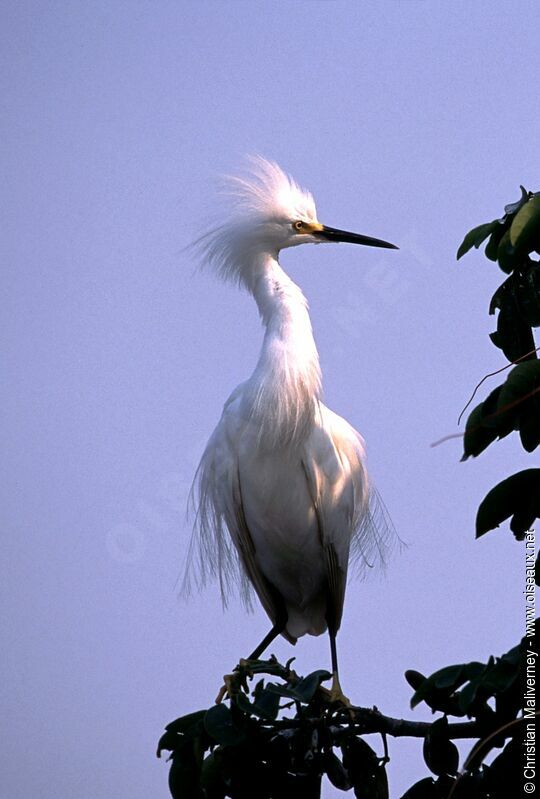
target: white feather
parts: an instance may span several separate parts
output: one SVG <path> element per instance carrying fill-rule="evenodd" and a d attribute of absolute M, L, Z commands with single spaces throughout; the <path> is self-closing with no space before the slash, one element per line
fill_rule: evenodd
<path fill-rule="evenodd" d="M 288 617 L 285 635 L 291 641 L 306 633 L 317 635 L 326 630 L 329 581 L 328 553 L 335 553 L 339 583 L 335 589 L 339 625 L 351 546 L 362 569 L 384 559 L 391 527 L 378 533 L 369 504 L 376 496 L 369 485 L 362 438 L 346 421 L 325 407 L 321 400 L 321 372 L 305 297 L 279 265 L 279 250 L 300 243 L 291 224 L 296 220 L 316 222 L 315 204 L 310 194 L 300 189 L 277 165 L 258 159 L 252 180 L 235 179 L 232 213 L 228 222 L 198 241 L 203 255 L 223 277 L 238 281 L 254 295 L 265 329 L 262 349 L 253 374 L 232 393 L 201 460 L 193 491 L 197 514 L 183 588 L 188 592 L 193 582 L 201 586 L 214 577 L 219 580 L 224 602 L 237 584 L 244 601 L 249 605 L 251 583 L 269 616 L 275 621 L 274 590 L 284 600 Z"/>

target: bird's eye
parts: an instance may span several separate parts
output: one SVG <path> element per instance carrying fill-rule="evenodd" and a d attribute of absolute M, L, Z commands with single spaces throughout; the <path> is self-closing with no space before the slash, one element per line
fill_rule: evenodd
<path fill-rule="evenodd" d="M 299 220 L 293 223 L 293 228 L 297 231 L 302 231 L 303 229 L 304 224 L 303 221 Z"/>

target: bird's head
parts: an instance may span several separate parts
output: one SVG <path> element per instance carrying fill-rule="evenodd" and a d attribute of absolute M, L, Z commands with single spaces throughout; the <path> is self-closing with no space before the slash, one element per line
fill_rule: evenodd
<path fill-rule="evenodd" d="M 283 249 L 307 243 L 345 242 L 383 248 L 398 249 L 395 245 L 379 239 L 326 226 L 319 222 L 313 197 L 309 192 L 303 189 L 275 163 L 258 157 L 251 159 L 252 167 L 248 177 L 230 177 L 227 183 L 227 197 L 231 200 L 232 211 L 228 222 L 202 236 L 199 242 L 206 260 L 213 262 L 222 276 L 249 284 L 249 264 L 257 253 L 266 252 L 276 256 Z"/>

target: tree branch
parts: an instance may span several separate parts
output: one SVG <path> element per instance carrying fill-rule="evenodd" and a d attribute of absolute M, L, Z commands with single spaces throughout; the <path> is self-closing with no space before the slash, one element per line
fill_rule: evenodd
<path fill-rule="evenodd" d="M 331 717 L 324 718 L 319 717 L 298 719 L 281 719 L 263 725 L 270 729 L 283 730 L 311 726 L 315 728 L 325 722 L 328 730 L 338 738 L 343 732 L 347 732 L 353 729 L 358 735 L 378 733 L 389 735 L 393 737 L 404 737 L 425 738 L 431 727 L 432 722 L 413 721 L 385 716 L 376 709 L 357 707 L 352 707 L 347 711 L 342 711 Z M 484 732 L 475 721 L 450 723 L 447 729 L 449 739 L 460 739 L 477 738 Z M 338 726 L 345 724 L 345 727 Z"/>

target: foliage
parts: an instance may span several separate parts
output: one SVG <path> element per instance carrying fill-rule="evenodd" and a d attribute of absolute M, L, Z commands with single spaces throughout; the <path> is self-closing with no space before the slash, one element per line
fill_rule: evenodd
<path fill-rule="evenodd" d="M 540 253 L 540 193 L 530 193 L 522 187 L 520 201 L 506 206 L 504 217 L 473 229 L 465 237 L 457 253 L 458 260 L 473 247 L 477 248 L 487 239 L 485 250 L 486 257 L 496 262 L 502 271 L 509 275 L 493 295 L 489 310 L 491 315 L 498 311 L 497 330 L 491 334 L 491 340 L 515 366 L 509 373 L 504 383 L 493 390 L 486 399 L 469 414 L 466 427 L 463 459 L 480 454 L 494 441 L 508 435 L 513 431 L 518 431 L 523 448 L 530 453 L 540 444 L 540 363 L 537 358 L 532 328 L 540 326 L 540 262 L 530 257 L 535 253 Z M 517 481 L 512 485 L 522 494 L 526 483 Z M 489 503 L 498 500 L 495 493 L 484 501 Z M 535 489 L 531 484 L 527 483 L 528 488 Z"/>
<path fill-rule="evenodd" d="M 427 678 L 415 671 L 406 672 L 406 678 L 415 691 L 411 701 L 411 708 L 423 701 L 434 712 L 444 714 L 433 723 L 424 740 L 424 759 L 428 767 L 439 779 L 425 778 L 417 783 L 404 795 L 403 799 L 497 799 L 518 795 L 522 786 L 521 768 L 523 729 L 521 712 L 523 697 L 523 671 L 529 639 L 523 638 L 519 645 L 500 657 L 490 657 L 487 663 L 472 662 L 444 667 Z M 451 739 L 452 726 L 448 722 L 448 716 L 473 718 L 475 722 L 474 733 L 478 739 L 458 774 L 458 751 Z M 504 749 L 488 766 L 484 761 L 494 748 Z"/>
<path fill-rule="evenodd" d="M 448 666 L 427 677 L 413 670 L 404 675 L 414 691 L 410 707 L 425 703 L 438 717 L 431 723 L 388 718 L 374 708 L 347 707 L 331 700 L 330 692 L 321 685 L 332 676 L 326 671 L 316 671 L 302 679 L 288 665 L 282 666 L 273 658 L 267 661 L 243 661 L 233 676 L 228 701 L 171 721 L 158 745 L 158 757 L 164 749 L 171 752 L 170 789 L 173 799 L 242 799 L 255 796 L 261 799 L 317 799 L 323 776 L 340 792 L 352 791 L 358 799 L 389 799 L 389 792 L 385 766 L 388 761 L 387 735 L 424 737 L 423 758 L 433 776 L 422 779 L 409 789 L 402 799 L 446 799 L 450 796 L 480 799 L 502 799 L 517 793 L 519 749 L 513 743 L 521 731 L 518 717 L 522 695 L 520 672 L 526 650 L 526 640 L 499 658 L 490 657 L 487 663 L 474 662 Z M 459 752 L 452 738 L 480 738 L 459 773 Z M 375 733 L 381 735 L 380 755 L 363 736 Z M 495 748 L 505 747 L 489 766 L 484 764 L 485 757 Z M 470 718 L 469 722 L 449 723 L 449 717 Z"/>
<path fill-rule="evenodd" d="M 533 646 L 532 630 L 527 630 L 528 637 L 502 656 L 443 667 L 428 677 L 411 669 L 404 674 L 413 691 L 411 708 L 425 703 L 437 717 L 431 722 L 392 719 L 373 708 L 347 707 L 335 701 L 323 685 L 331 676 L 327 671 L 316 671 L 303 678 L 296 674 L 289 663 L 282 667 L 274 658 L 266 661 L 242 661 L 228 680 L 228 701 L 185 715 L 168 724 L 158 746 L 158 757 L 164 749 L 170 752 L 169 788 L 174 799 L 319 799 L 323 777 L 340 792 L 353 792 L 358 799 L 390 799 L 385 767 L 389 760 L 387 736 L 411 736 L 423 739 L 423 757 L 430 774 L 411 786 L 401 799 L 504 799 L 522 794 L 523 678 L 527 650 Z M 523 449 L 532 453 L 540 443 L 540 362 L 537 358 L 532 328 L 540 326 L 540 262 L 531 256 L 540 253 L 540 193 L 530 193 L 522 187 L 520 200 L 505 207 L 504 217 L 476 227 L 467 234 L 458 251 L 458 258 L 485 243 L 485 253 L 507 276 L 490 301 L 490 315 L 498 311 L 497 328 L 490 338 L 513 366 L 502 383 L 471 411 L 466 424 L 463 460 L 479 455 L 496 440 L 518 431 Z M 479 538 L 508 519 L 515 538 L 522 541 L 540 514 L 540 468 L 529 468 L 500 481 L 479 504 L 475 533 Z M 463 764 L 455 743 L 456 739 L 470 739 L 475 742 Z M 363 736 L 379 734 L 379 746 Z"/>
<path fill-rule="evenodd" d="M 293 797 L 319 797 L 323 774 L 339 790 L 346 791 L 352 788 L 356 796 L 365 799 L 389 799 L 385 767 L 386 755 L 380 756 L 357 734 L 361 722 L 355 723 L 350 712 L 338 703 L 332 702 L 329 691 L 321 685 L 332 676 L 327 671 L 315 671 L 302 679 L 287 665 L 283 666 L 272 660 L 242 662 L 233 677 L 228 704 L 219 704 L 177 720 L 168 725 L 158 747 L 158 756 L 163 748 L 171 751 L 170 791 L 174 799 L 190 797 L 207 797 L 213 799 L 255 797 L 263 799 Z M 247 682 L 262 673 L 275 679 L 258 678 L 253 688 Z"/>
<path fill-rule="evenodd" d="M 514 366 L 503 384 L 494 389 L 485 400 L 472 410 L 466 424 L 463 459 L 480 454 L 494 441 L 518 430 L 523 449 L 532 453 L 540 443 L 540 368 L 532 328 L 540 326 L 540 262 L 530 256 L 540 253 L 540 193 L 527 192 L 522 185 L 520 201 L 506 206 L 504 217 L 473 229 L 465 237 L 457 253 L 458 259 L 473 247 L 477 248 L 487 239 L 485 254 L 509 276 L 496 291 L 490 303 L 490 315 L 498 311 L 497 328 L 490 338 Z M 480 505 L 476 522 L 477 536 L 481 536 L 511 516 L 511 529 L 520 541 L 540 514 L 540 469 L 528 469 L 502 481 L 489 492 Z"/>

